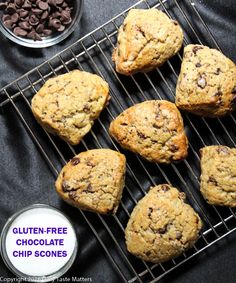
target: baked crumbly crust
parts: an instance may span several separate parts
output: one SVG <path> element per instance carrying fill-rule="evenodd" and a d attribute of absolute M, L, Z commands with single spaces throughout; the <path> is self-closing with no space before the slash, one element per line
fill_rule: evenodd
<path fill-rule="evenodd" d="M 182 30 L 177 22 L 170 19 L 165 13 L 153 8 L 154 9 L 131 9 L 128 14 L 123 23 L 119 29 L 117 46 L 113 53 L 113 60 L 116 66 L 116 71 L 125 75 L 130 75 L 139 72 L 147 72 L 161 65 L 178 52 L 182 45 L 183 39 L 183 34 Z"/>
<path fill-rule="evenodd" d="M 97 119 L 101 112 L 107 104 L 109 97 L 109 88 L 107 83 L 103 79 L 96 75 L 85 72 L 75 70 L 68 73 L 49 79 L 33 98 L 32 101 L 32 110 L 35 117 L 41 126 L 50 133 L 57 135 L 70 144 L 75 145 L 79 143 L 84 136 L 90 131 L 95 119 Z"/>
<path fill-rule="evenodd" d="M 203 196 L 209 204 L 223 206 L 236 207 L 236 148 L 230 148 L 226 146 L 218 145 L 212 146 L 206 146 L 200 150 L 201 158 L 201 177 L 200 175 L 201 184 L 200 188 Z"/>
<path fill-rule="evenodd" d="M 219 51 L 206 46 L 196 45 L 189 45 L 184 48 L 184 54 L 179 78 L 178 79 L 176 91 L 176 105 L 180 108 L 198 115 L 204 116 L 215 117 L 222 116 L 228 114 L 236 108 L 236 67 L 234 63 Z"/>
<path fill-rule="evenodd" d="M 192 247 L 197 240 L 202 226 L 201 220 L 192 207 L 184 202 L 185 198 L 185 194 L 180 192 L 175 188 L 165 184 L 163 185 L 159 185 L 151 188 L 145 197 L 141 199 L 135 207 L 130 217 L 125 232 L 126 244 L 129 252 L 141 259 L 155 263 L 161 263 L 176 257 L 188 249 Z"/>
<path fill-rule="evenodd" d="M 103 214 L 115 214 L 118 208 L 125 182 L 126 160 L 125 156 L 118 152 L 108 149 L 95 149 L 82 152 L 77 155 L 67 163 L 61 171 L 55 183 L 56 190 L 60 197 L 73 206 L 82 209 Z"/>
<path fill-rule="evenodd" d="M 188 142 L 186 135 L 185 136 L 183 121 L 180 112 L 173 103 L 163 100 L 150 100 L 135 105 L 127 109 L 118 116 L 110 125 L 109 133 L 121 146 L 131 151 L 139 154 L 146 159 L 153 162 L 164 163 L 169 163 L 173 161 L 177 161 L 183 159 L 187 156 Z"/>

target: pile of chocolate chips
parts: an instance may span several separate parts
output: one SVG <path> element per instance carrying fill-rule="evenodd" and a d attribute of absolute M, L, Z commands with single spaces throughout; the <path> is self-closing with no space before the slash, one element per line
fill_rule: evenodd
<path fill-rule="evenodd" d="M 2 21 L 6 28 L 10 29 L 14 34 L 20 37 L 29 38 L 35 40 L 42 40 L 42 37 L 50 36 L 54 32 L 63 32 L 67 26 L 71 23 L 72 19 L 72 13 L 74 0 L 5 0 L 2 2 L 0 2 L 0 8 L 3 12 Z"/>

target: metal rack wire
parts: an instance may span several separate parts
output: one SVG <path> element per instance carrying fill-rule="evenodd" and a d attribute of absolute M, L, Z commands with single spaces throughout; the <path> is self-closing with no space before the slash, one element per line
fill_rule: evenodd
<path fill-rule="evenodd" d="M 205 44 L 220 49 L 214 37 L 191 0 L 142 0 L 81 39 L 74 44 L 52 58 L 0 90 L 0 104 L 3 109 L 8 104 L 13 108 L 39 150 L 45 159 L 55 177 L 63 165 L 78 152 L 92 148 L 107 147 L 123 151 L 110 137 L 107 130 L 110 123 L 118 114 L 131 105 L 149 99 L 167 99 L 174 102 L 175 86 L 182 58 L 180 53 L 169 61 L 162 67 L 147 74 L 138 74 L 127 78 L 119 75 L 115 72 L 111 59 L 111 54 L 116 42 L 117 30 L 130 8 L 150 8 L 154 7 L 162 10 L 171 17 L 179 21 L 185 32 L 184 46 L 191 42 Z M 217 208 L 206 204 L 199 192 L 199 160 L 198 151 L 200 147 L 211 144 L 224 144 L 235 147 L 236 139 L 229 125 L 236 124 L 235 115 L 220 119 L 211 120 L 198 118 L 184 113 L 184 120 L 190 143 L 189 156 L 184 162 L 168 166 L 147 163 L 138 156 L 126 152 L 127 158 L 127 179 L 124 193 L 117 215 L 106 218 L 100 215 L 91 215 L 80 210 L 82 216 L 104 250 L 115 271 L 123 282 L 156 282 L 177 267 L 236 230 L 236 217 L 234 209 L 226 208 Z M 136 259 L 126 251 L 124 240 L 124 230 L 132 210 L 139 199 L 145 195 L 150 186 L 161 183 L 170 183 L 186 193 L 188 201 L 200 215 L 204 223 L 204 227 L 199 240 L 192 249 L 175 259 L 163 264 L 151 264 Z M 32 116 L 30 102 L 31 98 L 49 77 L 70 71 L 76 68 L 95 73 L 101 76 L 109 83 L 112 100 L 95 124 L 92 130 L 83 140 L 79 146 L 73 147 L 60 141 L 57 137 L 52 136 L 45 131 L 42 131 Z M 107 237 L 105 242 L 98 232 L 97 224 Z"/>

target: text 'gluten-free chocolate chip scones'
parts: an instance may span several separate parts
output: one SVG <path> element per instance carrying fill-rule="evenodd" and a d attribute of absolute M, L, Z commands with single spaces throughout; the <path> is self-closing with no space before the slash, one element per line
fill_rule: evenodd
<path fill-rule="evenodd" d="M 180 112 L 173 103 L 163 100 L 150 100 L 135 105 L 127 109 L 123 112 L 111 123 L 109 131 L 112 137 L 123 147 L 131 151 L 139 154 L 146 159 L 152 162 L 165 163 L 169 163 L 173 161 L 177 161 L 183 159 L 187 156 L 188 142 L 184 129 L 183 121 Z"/>
<path fill-rule="evenodd" d="M 56 182 L 56 191 L 66 202 L 78 208 L 104 214 L 115 214 L 119 204 L 124 186 L 126 166 L 126 159 L 124 155 L 118 152 L 108 149 L 96 149 L 83 152 L 77 155 L 66 164 L 59 175 Z"/>
<path fill-rule="evenodd" d="M 178 79 L 176 91 L 176 103 L 177 107 L 195 114 L 203 116 L 216 117 L 225 115 L 236 109 L 236 67 L 234 63 L 219 51 L 206 46 L 196 45 L 189 45 L 184 48 L 184 54 L 179 78 Z"/>
<path fill-rule="evenodd" d="M 182 45 L 183 39 L 183 33 L 178 23 L 169 18 L 165 13 L 153 8 L 154 9 L 131 9 L 128 14 L 123 23 L 119 29 L 117 46 L 113 53 L 113 60 L 115 64 L 117 72 L 126 75 L 130 75 L 139 72 L 147 72 L 161 65 L 178 52 Z"/>
<path fill-rule="evenodd" d="M 180 192 L 175 188 L 168 185 L 157 185 L 159 186 L 152 187 L 145 197 L 138 202 L 131 215 L 125 231 L 126 244 L 129 252 L 141 259 L 155 263 L 161 263 L 176 257 L 188 249 L 192 247 L 197 240 L 202 226 L 201 220 L 192 207 L 184 202 L 185 198 L 185 194 Z"/>
<path fill-rule="evenodd" d="M 75 70 L 68 73 L 49 79 L 39 91 L 35 95 L 32 100 L 32 110 L 35 117 L 42 127 L 49 132 L 57 135 L 66 141 L 73 145 L 78 144 L 81 140 L 90 130 L 94 122 L 94 120 L 98 118 L 100 113 L 104 108 L 106 106 L 109 99 L 109 88 L 107 83 L 99 76 L 77 70 Z"/>
<path fill-rule="evenodd" d="M 200 186 L 201 192 L 203 196 L 209 204 L 225 206 L 236 207 L 236 148 L 230 148 L 226 146 L 218 145 L 212 146 L 206 146 L 200 150 L 201 158 L 201 177 L 200 175 L 201 182 Z"/>

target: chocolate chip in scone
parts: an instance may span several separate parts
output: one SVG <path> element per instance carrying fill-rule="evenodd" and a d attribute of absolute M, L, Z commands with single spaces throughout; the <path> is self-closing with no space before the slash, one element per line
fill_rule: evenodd
<path fill-rule="evenodd" d="M 155 231 L 160 234 L 165 234 L 167 231 L 167 226 L 169 225 L 165 225 L 165 226 L 160 228 Z"/>
<path fill-rule="evenodd" d="M 192 50 L 195 55 L 199 49 L 200 50 L 204 48 L 200 46 L 194 46 Z"/>
<path fill-rule="evenodd" d="M 94 190 L 90 182 L 87 187 L 84 191 L 86 193 L 94 193 Z"/>
<path fill-rule="evenodd" d="M 87 160 L 86 163 L 86 165 L 91 167 L 95 167 L 95 164 L 93 163 L 89 160 Z"/>
<path fill-rule="evenodd" d="M 70 188 L 67 182 L 68 181 L 63 181 L 62 184 L 62 190 L 65 192 L 71 191 L 68 189 Z"/>
<path fill-rule="evenodd" d="M 229 154 L 229 152 L 228 148 L 224 147 L 219 147 L 218 149 L 217 147 L 217 151 L 220 155 L 220 153 L 227 154 L 225 155 Z"/>
<path fill-rule="evenodd" d="M 153 212 L 153 208 L 151 207 L 149 207 L 148 210 L 148 217 L 150 217 L 152 212 Z"/>
<path fill-rule="evenodd" d="M 68 195 L 70 197 L 68 198 L 74 199 L 78 196 L 77 195 L 76 191 L 70 191 Z"/>
<path fill-rule="evenodd" d="M 137 130 L 137 135 L 142 139 L 146 139 L 147 137 L 142 133 L 138 131 Z"/>
<path fill-rule="evenodd" d="M 198 68 L 201 67 L 201 63 L 197 62 L 199 63 L 197 63 L 194 65 Z"/>
<path fill-rule="evenodd" d="M 174 144 L 171 144 L 169 147 L 171 152 L 175 152 L 179 150 L 179 147 Z"/>
<path fill-rule="evenodd" d="M 171 188 L 167 185 L 163 184 L 162 186 L 161 184 L 161 189 L 165 192 L 169 191 L 170 189 Z"/>
<path fill-rule="evenodd" d="M 210 183 L 214 184 L 216 187 L 218 184 L 215 178 L 211 176 L 210 176 L 207 182 Z"/>
<path fill-rule="evenodd" d="M 182 233 L 179 231 L 177 231 L 176 234 L 176 239 L 179 240 L 182 238 Z"/>
<path fill-rule="evenodd" d="M 220 68 L 217 68 L 215 74 L 218 75 L 220 74 L 221 70 Z"/>
<path fill-rule="evenodd" d="M 75 157 L 70 160 L 72 161 L 70 161 L 73 166 L 75 166 L 80 163 L 80 158 L 76 157 Z"/>

